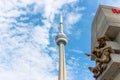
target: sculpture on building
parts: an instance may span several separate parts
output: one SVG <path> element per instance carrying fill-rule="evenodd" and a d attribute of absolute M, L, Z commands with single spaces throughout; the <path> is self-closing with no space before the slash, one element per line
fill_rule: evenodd
<path fill-rule="evenodd" d="M 86 54 L 87 56 L 91 56 L 96 62 L 96 66 L 94 67 L 89 67 L 89 69 L 92 73 L 93 72 L 95 78 L 96 78 L 101 75 L 103 71 L 107 68 L 107 64 L 109 63 L 111 59 L 110 55 L 111 53 L 115 53 L 115 52 L 112 48 L 111 46 L 107 46 L 106 41 L 109 40 L 110 40 L 107 36 L 103 36 L 103 37 L 97 39 L 98 45 L 98 46 L 93 49 L 91 54 Z"/>
<path fill-rule="evenodd" d="M 95 47 L 94 50 L 93 49 L 91 54 L 85 54 L 88 56 L 95 57 L 99 57 L 100 58 L 102 54 L 101 53 L 99 49 L 97 48 L 99 47 Z"/>

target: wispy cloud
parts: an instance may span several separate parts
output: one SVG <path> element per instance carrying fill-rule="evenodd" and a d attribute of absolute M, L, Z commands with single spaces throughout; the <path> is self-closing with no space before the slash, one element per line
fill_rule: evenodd
<path fill-rule="evenodd" d="M 53 26 L 51 25 L 54 24 L 55 15 L 59 14 L 61 9 L 64 5 L 68 5 L 68 4 L 73 6 L 77 0 L 62 0 L 64 1 L 58 0 L 10 0 L 0 0 L 0 48 L 0 79 L 3 80 L 44 80 L 57 80 L 58 78 L 57 74 L 58 66 L 58 62 L 57 64 L 56 59 L 58 60 L 57 54 L 54 54 L 55 53 L 59 53 L 54 49 L 56 49 L 54 46 L 50 48 L 50 30 Z M 79 11 L 83 10 L 83 8 L 76 8 L 76 9 L 75 13 L 67 11 L 66 9 L 66 13 L 67 17 L 69 17 L 66 22 L 68 22 L 70 26 L 76 23 L 81 19 L 82 15 L 77 13 Z M 50 50 L 53 54 L 54 55 L 50 56 L 49 54 Z M 56 74 L 54 74 L 55 69 L 56 70 Z"/>
<path fill-rule="evenodd" d="M 77 8 L 79 7 L 75 8 L 75 6 L 72 12 L 71 10 L 71 12 L 67 13 L 65 21 L 65 29 L 68 34 L 71 34 L 71 29 L 72 29 L 74 24 L 78 23 L 82 18 L 82 16 L 83 14 L 79 12 L 85 10 L 85 7 L 81 7 Z"/>

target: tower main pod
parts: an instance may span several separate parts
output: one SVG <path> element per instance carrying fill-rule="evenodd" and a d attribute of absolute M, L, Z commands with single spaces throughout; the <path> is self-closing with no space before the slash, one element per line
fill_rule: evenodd
<path fill-rule="evenodd" d="M 112 54 L 111 52 L 110 57 L 110 62 L 106 63 L 107 65 L 106 69 L 104 70 L 102 70 L 102 71 L 98 77 L 97 76 L 96 80 L 120 80 L 120 8 L 109 6 L 100 5 L 98 10 L 95 16 L 92 26 L 92 51 L 96 46 L 100 45 L 98 44 L 99 40 L 98 42 L 99 38 L 103 39 L 101 37 L 105 35 L 105 37 L 106 35 L 108 39 L 105 41 L 107 46 L 113 47 L 112 48 L 115 52 Z M 100 61 L 104 60 L 104 55 L 108 52 L 104 53 L 106 52 L 101 52 L 102 54 L 101 59 L 98 60 L 102 60 Z M 104 48 L 102 49 L 100 50 L 103 51 L 104 51 Z M 97 60 L 97 59 L 93 59 L 92 57 L 92 60 Z M 106 49 L 105 50 L 108 50 L 109 53 L 109 49 Z M 96 66 L 96 71 L 97 69 L 97 68 Z M 97 64 L 95 65 L 97 66 Z"/>
<path fill-rule="evenodd" d="M 60 16 L 60 31 L 58 35 L 57 34 L 55 41 L 56 39 L 56 43 L 59 47 L 59 74 L 58 78 L 60 78 L 57 80 L 66 80 L 66 68 L 65 55 L 64 46 L 67 44 L 68 40 L 67 36 L 64 34 L 63 29 L 63 23 L 62 16 Z"/>

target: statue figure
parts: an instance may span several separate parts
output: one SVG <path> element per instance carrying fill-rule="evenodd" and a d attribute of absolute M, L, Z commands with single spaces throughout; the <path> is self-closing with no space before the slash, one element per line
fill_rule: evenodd
<path fill-rule="evenodd" d="M 104 47 L 105 45 L 106 47 L 106 40 L 108 39 L 107 36 L 103 36 L 103 37 L 97 39 L 98 45 L 99 43 L 98 47 L 99 49 Z"/>
<path fill-rule="evenodd" d="M 101 49 L 101 51 L 102 55 L 103 53 L 102 58 L 95 57 L 96 62 L 104 63 L 108 63 L 110 60 L 110 54 L 113 53 L 114 53 L 114 51 L 111 46 L 107 46 L 105 47 Z"/>
<path fill-rule="evenodd" d="M 89 67 L 89 70 L 94 73 L 94 78 L 97 78 L 101 73 L 101 67 L 99 63 L 98 62 L 97 66 L 93 67 Z"/>
<path fill-rule="evenodd" d="M 101 75 L 99 74 L 103 74 L 102 73 L 107 67 L 108 61 L 109 63 L 111 59 L 110 55 L 111 53 L 115 53 L 115 52 L 112 48 L 111 46 L 107 46 L 106 41 L 106 40 L 110 40 L 107 36 L 103 36 L 103 37 L 97 39 L 98 45 L 98 47 L 96 47 L 93 49 L 91 54 L 87 54 L 85 55 L 93 57 L 96 62 L 97 63 L 95 67 L 89 67 L 89 70 L 94 73 L 94 77 L 97 78 L 99 76 Z"/>
<path fill-rule="evenodd" d="M 96 77 L 100 76 L 100 73 L 101 75 L 103 71 L 107 68 L 107 64 L 99 63 L 97 63 L 95 67 L 89 67 L 89 70 L 94 73 L 94 78 L 98 78 Z"/>
<path fill-rule="evenodd" d="M 102 55 L 100 49 L 97 48 L 99 47 L 95 47 L 95 49 L 93 49 L 91 54 L 87 54 L 85 55 L 90 56 L 94 58 L 98 57 L 99 59 Z"/>

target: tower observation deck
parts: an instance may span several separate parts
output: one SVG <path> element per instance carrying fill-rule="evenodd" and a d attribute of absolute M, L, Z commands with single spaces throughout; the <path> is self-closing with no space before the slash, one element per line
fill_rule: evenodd
<path fill-rule="evenodd" d="M 63 23 L 62 16 L 60 16 L 60 31 L 58 35 L 57 35 L 55 40 L 57 45 L 59 46 L 59 73 L 58 80 L 66 80 L 66 68 L 65 55 L 64 46 L 67 44 L 68 40 L 67 36 L 64 34 L 63 29 Z"/>

